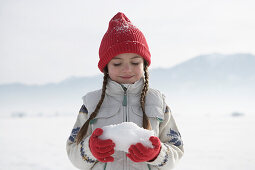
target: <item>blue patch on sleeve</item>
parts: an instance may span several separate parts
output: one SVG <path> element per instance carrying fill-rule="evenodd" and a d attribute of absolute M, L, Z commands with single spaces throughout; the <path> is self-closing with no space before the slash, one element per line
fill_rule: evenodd
<path fill-rule="evenodd" d="M 167 141 L 170 143 L 178 147 L 179 146 L 183 144 L 180 133 L 175 131 L 171 129 L 170 128 L 170 133 L 166 135 L 171 137 L 171 140 Z"/>
<path fill-rule="evenodd" d="M 87 108 L 84 106 L 86 105 L 82 105 L 80 109 L 79 113 L 86 113 L 87 115 L 88 112 Z"/>
<path fill-rule="evenodd" d="M 75 128 L 73 129 L 69 138 L 70 141 L 75 142 L 76 137 L 80 129 L 80 127 Z"/>

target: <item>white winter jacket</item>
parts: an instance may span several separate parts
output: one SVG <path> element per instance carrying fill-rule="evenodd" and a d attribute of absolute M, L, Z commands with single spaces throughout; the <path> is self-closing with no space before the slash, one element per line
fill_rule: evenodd
<path fill-rule="evenodd" d="M 145 112 L 149 119 L 156 136 L 161 140 L 161 150 L 157 158 L 151 162 L 144 162 L 138 163 L 134 162 L 127 157 L 125 152 L 117 151 L 113 154 L 114 162 L 103 163 L 98 161 L 92 154 L 89 148 L 89 137 L 96 128 L 101 128 L 104 126 L 126 122 L 133 122 L 142 127 L 143 114 L 140 105 L 140 96 L 144 81 L 143 78 L 133 84 L 128 85 L 127 88 L 109 79 L 107 84 L 106 95 L 102 105 L 95 119 L 93 119 L 90 123 L 87 134 L 83 139 L 81 143 L 77 145 L 76 142 L 76 136 L 79 130 L 94 110 L 101 96 L 101 90 L 90 92 L 83 97 L 83 104 L 81 108 L 75 124 L 66 145 L 67 153 L 69 158 L 73 164 L 73 165 L 82 170 L 90 170 L 88 169 L 97 170 L 141 170 L 172 169 L 178 161 L 183 156 L 183 143 L 175 122 L 170 110 L 168 106 L 165 104 L 164 95 L 157 90 L 149 88 L 146 97 Z"/>

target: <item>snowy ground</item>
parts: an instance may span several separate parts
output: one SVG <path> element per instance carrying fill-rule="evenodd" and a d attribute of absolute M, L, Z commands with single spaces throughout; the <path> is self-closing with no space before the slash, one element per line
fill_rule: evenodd
<path fill-rule="evenodd" d="M 248 170 L 255 169 L 254 159 L 255 145 L 254 128 L 255 130 L 255 114 L 234 117 L 229 114 L 221 115 L 184 115 L 175 115 L 176 120 L 184 142 L 185 153 L 183 158 L 176 168 L 176 170 Z M 0 169 L 7 170 L 75 170 L 76 168 L 72 166 L 66 155 L 65 144 L 76 118 L 75 116 L 67 116 L 63 117 L 57 116 L 55 117 L 35 117 L 13 118 L 0 118 Z"/>

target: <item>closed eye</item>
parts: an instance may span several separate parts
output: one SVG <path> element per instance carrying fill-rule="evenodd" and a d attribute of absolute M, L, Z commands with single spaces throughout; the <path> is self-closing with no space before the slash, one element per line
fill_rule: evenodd
<path fill-rule="evenodd" d="M 120 63 L 117 63 L 112 65 L 116 66 L 120 66 L 122 64 Z"/>
<path fill-rule="evenodd" d="M 132 65 L 139 65 L 139 63 L 132 63 Z"/>

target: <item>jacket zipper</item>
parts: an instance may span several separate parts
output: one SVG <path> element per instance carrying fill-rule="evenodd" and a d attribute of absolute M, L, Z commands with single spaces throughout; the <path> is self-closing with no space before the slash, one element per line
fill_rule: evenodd
<path fill-rule="evenodd" d="M 128 121 L 127 110 L 127 88 L 125 86 L 121 85 L 124 91 L 123 101 L 122 104 L 124 107 L 124 113 L 125 114 L 124 117 L 125 115 L 124 120 L 126 123 Z M 125 159 L 124 162 L 123 167 L 124 165 L 123 169 L 125 170 L 127 167 L 127 161 L 128 163 L 125 151 L 123 154 L 125 155 L 123 155 Z"/>
<path fill-rule="evenodd" d="M 128 121 L 127 110 L 127 88 L 125 86 L 121 85 L 124 91 L 123 102 L 122 101 L 122 106 L 124 106 L 125 120 L 123 121 L 127 122 Z M 125 170 L 126 169 L 128 160 L 127 159 L 126 153 L 124 151 L 124 158 L 126 158 L 123 169 Z M 147 164 L 149 170 L 151 170 L 150 166 L 151 165 Z"/>

